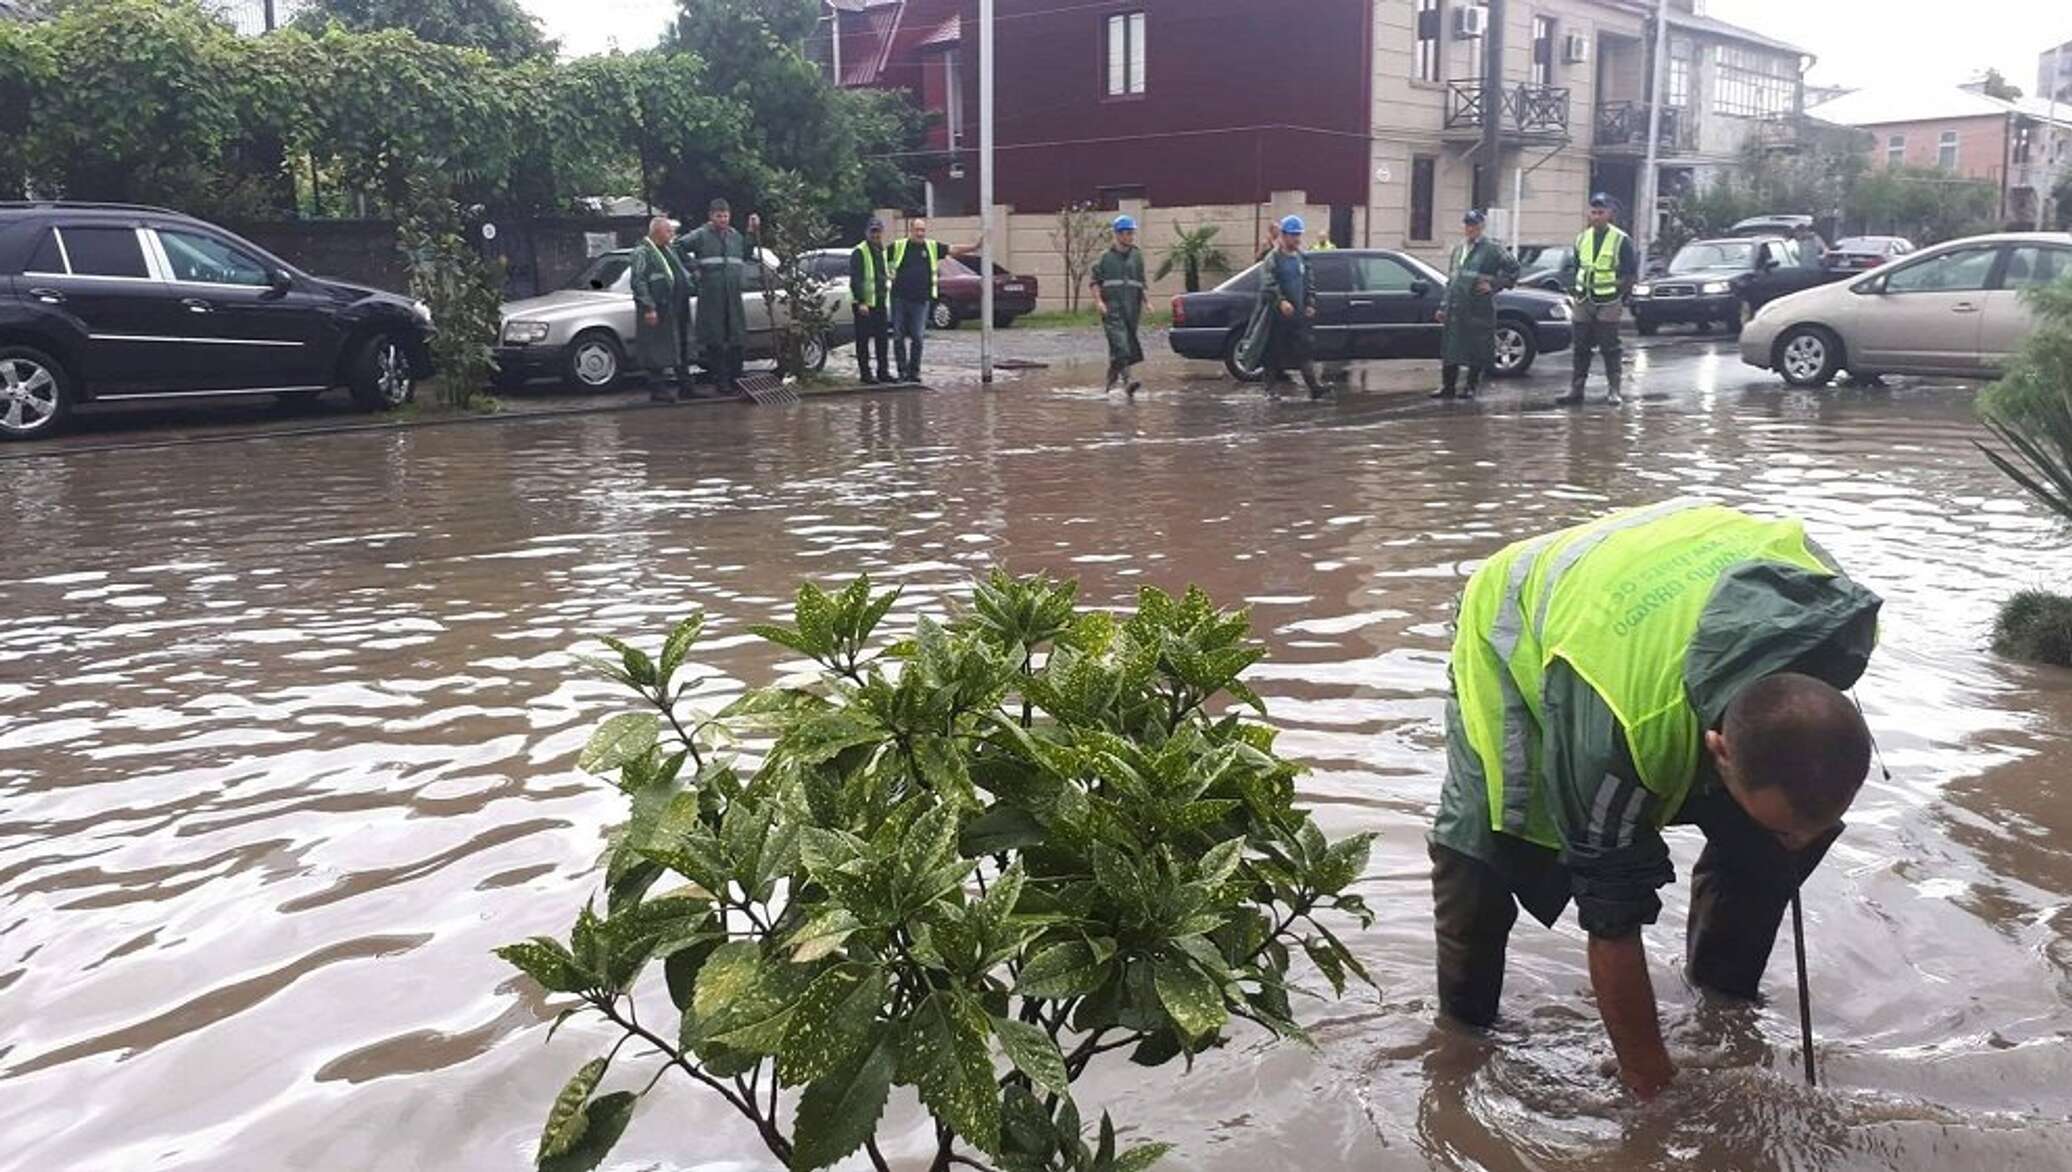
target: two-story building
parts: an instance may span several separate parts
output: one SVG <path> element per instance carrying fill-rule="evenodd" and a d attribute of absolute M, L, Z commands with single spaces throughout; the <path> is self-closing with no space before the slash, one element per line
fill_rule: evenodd
<path fill-rule="evenodd" d="M 1043 274 L 1041 258 L 1022 255 L 1061 206 L 1082 202 L 1145 213 L 1144 244 L 1155 254 L 1178 226 L 1218 223 L 1226 249 L 1250 256 L 1270 218 L 1296 210 L 1312 219 L 1312 241 L 1405 248 L 1440 260 L 1470 205 L 1492 209 L 1501 235 L 1516 242 L 1564 241 L 1575 233 L 1593 190 L 1610 191 L 1630 212 L 1639 201 L 1648 127 L 1653 0 L 1344 0 L 1261 6 L 1254 0 L 996 0 L 996 202 L 1012 214 L 1003 244 L 1016 265 Z M 1709 170 L 1732 165 L 1751 135 L 1787 148 L 1803 102 L 1801 49 L 1697 14 L 1692 0 L 1673 0 L 1659 135 L 1665 194 L 1707 180 Z M 938 217 L 976 211 L 977 0 L 828 0 L 822 58 L 844 85 L 900 85 L 937 115 L 936 147 L 952 162 L 930 176 L 930 202 Z M 1483 157 L 1487 120 L 1497 122 L 1495 165 Z M 1502 69 L 1492 90 L 1488 52 L 1500 40 Z"/>
<path fill-rule="evenodd" d="M 2072 107 L 2034 98 L 2005 100 L 1987 95 L 1977 86 L 1959 87 L 1912 87 L 1858 90 L 1809 109 L 1809 117 L 1868 130 L 1874 137 L 1868 149 L 1873 164 L 1935 169 L 1994 185 L 2000 191 L 1999 218 L 2013 228 L 2051 228 L 2061 221 L 2053 192 L 2072 170 Z"/>

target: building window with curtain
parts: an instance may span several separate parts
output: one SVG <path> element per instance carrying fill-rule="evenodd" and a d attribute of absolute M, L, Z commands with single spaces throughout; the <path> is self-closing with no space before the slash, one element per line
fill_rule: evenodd
<path fill-rule="evenodd" d="M 1665 101 L 1666 106 L 1678 109 L 1688 109 L 1691 100 L 1692 46 L 1688 39 L 1672 38 L 1670 42 Z"/>
<path fill-rule="evenodd" d="M 1443 13 L 1443 0 L 1416 0 L 1415 36 L 1416 40 L 1415 78 L 1422 81 L 1437 82 L 1442 80 Z"/>
<path fill-rule="evenodd" d="M 1941 132 L 1938 145 L 1938 157 L 1937 166 L 1945 171 L 1957 171 L 1959 159 L 1959 136 L 1957 131 L 1952 130 Z"/>
<path fill-rule="evenodd" d="M 1140 95 L 1146 92 L 1145 12 L 1134 12 L 1110 16 L 1107 20 L 1107 95 L 1112 96 Z"/>
<path fill-rule="evenodd" d="M 1412 161 L 1409 238 L 1418 241 L 1430 241 L 1433 234 L 1436 158 L 1428 156 L 1416 156 Z"/>
<path fill-rule="evenodd" d="M 1555 22 L 1551 17 L 1535 16 L 1533 20 L 1532 61 L 1532 80 L 1535 85 L 1545 87 L 1552 85 L 1554 76 Z"/>

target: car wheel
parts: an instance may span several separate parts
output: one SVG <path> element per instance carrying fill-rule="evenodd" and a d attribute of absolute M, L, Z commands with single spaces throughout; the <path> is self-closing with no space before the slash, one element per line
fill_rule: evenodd
<path fill-rule="evenodd" d="M 828 345 L 823 337 L 815 335 L 803 339 L 800 344 L 800 356 L 801 364 L 806 373 L 816 373 L 825 369 L 829 356 Z"/>
<path fill-rule="evenodd" d="M 564 382 L 585 390 L 596 391 L 609 390 L 619 382 L 625 367 L 624 349 L 617 337 L 608 330 L 597 329 L 585 332 L 573 340 L 564 355 Z"/>
<path fill-rule="evenodd" d="M 0 346 L 0 439 L 23 440 L 38 438 L 57 431 L 70 411 L 73 393 L 69 375 L 58 362 L 41 352 L 27 347 Z"/>
<path fill-rule="evenodd" d="M 933 328 L 941 330 L 948 330 L 955 329 L 958 324 L 958 320 L 953 309 L 947 302 L 936 301 L 931 308 L 930 321 Z"/>
<path fill-rule="evenodd" d="M 348 373 L 348 384 L 353 398 L 363 409 L 376 412 L 393 410 L 409 403 L 414 394 L 415 380 L 408 354 L 401 340 L 393 335 L 378 334 L 365 342 L 353 360 Z"/>
<path fill-rule="evenodd" d="M 1636 317 L 1636 330 L 1642 336 L 1653 336 L 1658 332 L 1659 323 Z"/>
<path fill-rule="evenodd" d="M 1245 366 L 1239 356 L 1244 334 L 1244 330 L 1233 330 L 1230 335 L 1224 351 L 1224 364 L 1229 375 L 1240 382 L 1256 382 L 1262 380 L 1264 373 L 1263 366 Z"/>
<path fill-rule="evenodd" d="M 1797 326 L 1784 333 L 1777 342 L 1773 364 L 1788 384 L 1798 387 L 1819 387 L 1829 383 L 1842 366 L 1841 343 L 1830 331 L 1816 326 Z"/>
<path fill-rule="evenodd" d="M 1495 329 L 1493 338 L 1495 359 L 1492 373 L 1498 377 L 1515 377 L 1527 372 L 1537 357 L 1537 343 L 1530 326 L 1514 319 L 1500 319 Z"/>

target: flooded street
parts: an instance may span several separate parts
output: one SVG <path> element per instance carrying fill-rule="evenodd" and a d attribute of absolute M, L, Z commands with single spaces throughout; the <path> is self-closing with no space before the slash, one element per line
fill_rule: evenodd
<path fill-rule="evenodd" d="M 1443 409 L 1422 399 L 1430 368 L 1359 374 L 1338 403 L 1270 402 L 1201 368 L 1158 363 L 1136 403 L 1099 394 L 1099 367 L 1059 367 L 985 393 L 967 385 L 766 410 L 690 409 L 0 459 L 0 1135 L 0 1167 L 32 1169 L 505 1169 L 528 1166 L 551 1097 L 603 1033 L 574 1023 L 543 1045 L 552 1010 L 491 948 L 565 927 L 600 879 L 597 858 L 624 799 L 572 769 L 576 749 L 621 701 L 570 663 L 597 633 L 653 637 L 695 605 L 708 611 L 705 694 L 767 682 L 781 657 L 744 628 L 785 616 L 797 581 L 868 574 L 906 587 L 893 626 L 906 626 L 992 565 L 1078 577 L 1085 601 L 1126 606 L 1139 584 L 1202 585 L 1226 606 L 1248 601 L 1271 657 L 1252 673 L 1327 834 L 1380 833 L 1362 890 L 1380 920 L 1348 938 L 1383 990 L 1297 1004 L 1321 1048 L 1271 1047 L 1251 1032 L 1185 1070 L 1100 1066 L 1077 1098 L 1177 1144 L 1172 1169 L 2072 1169 L 2072 676 L 1999 661 L 1984 648 L 1995 604 L 2017 588 L 2072 582 L 2072 542 L 1977 454 L 1970 389 L 1909 383 L 1887 391 L 1790 392 L 1719 344 L 1680 340 L 1639 350 L 1625 411 L 1540 409 L 1563 385 L 1559 357 L 1481 405 Z M 1617 1094 L 1572 915 L 1555 933 L 1524 920 L 1513 937 L 1504 1025 L 1493 1040 L 1434 1030 L 1425 827 L 1438 798 L 1451 605 L 1477 561 L 1509 541 L 1620 507 L 1688 494 L 1806 518 L 1810 533 L 1885 601 L 1881 648 L 1859 691 L 1891 778 L 1874 775 L 1805 897 L 1822 1090 L 1800 1086 L 1789 947 L 1772 958 L 1768 1009 L 1705 1005 L 1678 977 L 1688 888 L 1670 886 L 1647 948 L 1683 1082 L 1646 1109 Z M 606 1168 L 771 1168 L 761 1142 L 721 1103 L 665 1081 Z M 918 1153 L 924 1136 L 908 1110 L 887 1151 Z M 1702 840 L 1678 828 L 1668 834 L 1682 879 Z"/>

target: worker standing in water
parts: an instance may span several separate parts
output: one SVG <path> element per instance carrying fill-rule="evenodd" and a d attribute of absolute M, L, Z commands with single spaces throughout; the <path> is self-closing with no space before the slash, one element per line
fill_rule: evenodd
<path fill-rule="evenodd" d="M 1833 842 L 1868 771 L 1872 744 L 1861 713 L 1842 692 L 1861 676 L 1873 646 L 1880 598 L 1848 578 L 1793 520 L 1764 521 L 1724 507 L 1675 500 L 1523 541 L 1499 551 L 1470 577 L 1461 604 L 1450 668 L 1453 691 L 1446 716 L 1448 771 L 1431 837 L 1439 999 L 1443 1014 L 1481 1028 L 1497 1019 L 1508 937 L 1520 906 L 1550 927 L 1572 899 L 1587 936 L 1590 980 L 1626 1086 L 1651 1098 L 1673 1080 L 1640 935 L 1661 910 L 1656 891 L 1674 878 L 1661 827 L 1695 823 L 1708 841 L 1693 870 L 1686 957 L 1690 980 L 1719 994 L 1755 999 L 1784 910 Z"/>
<path fill-rule="evenodd" d="M 1142 385 L 1130 375 L 1130 369 L 1145 360 L 1138 335 L 1146 290 L 1145 267 L 1141 251 L 1135 245 L 1137 226 L 1132 216 L 1120 215 L 1112 223 L 1114 243 L 1092 266 L 1091 282 L 1094 301 L 1103 325 L 1109 360 L 1105 389 L 1111 392 L 1119 382 L 1126 384 L 1126 394 L 1133 397 Z"/>

